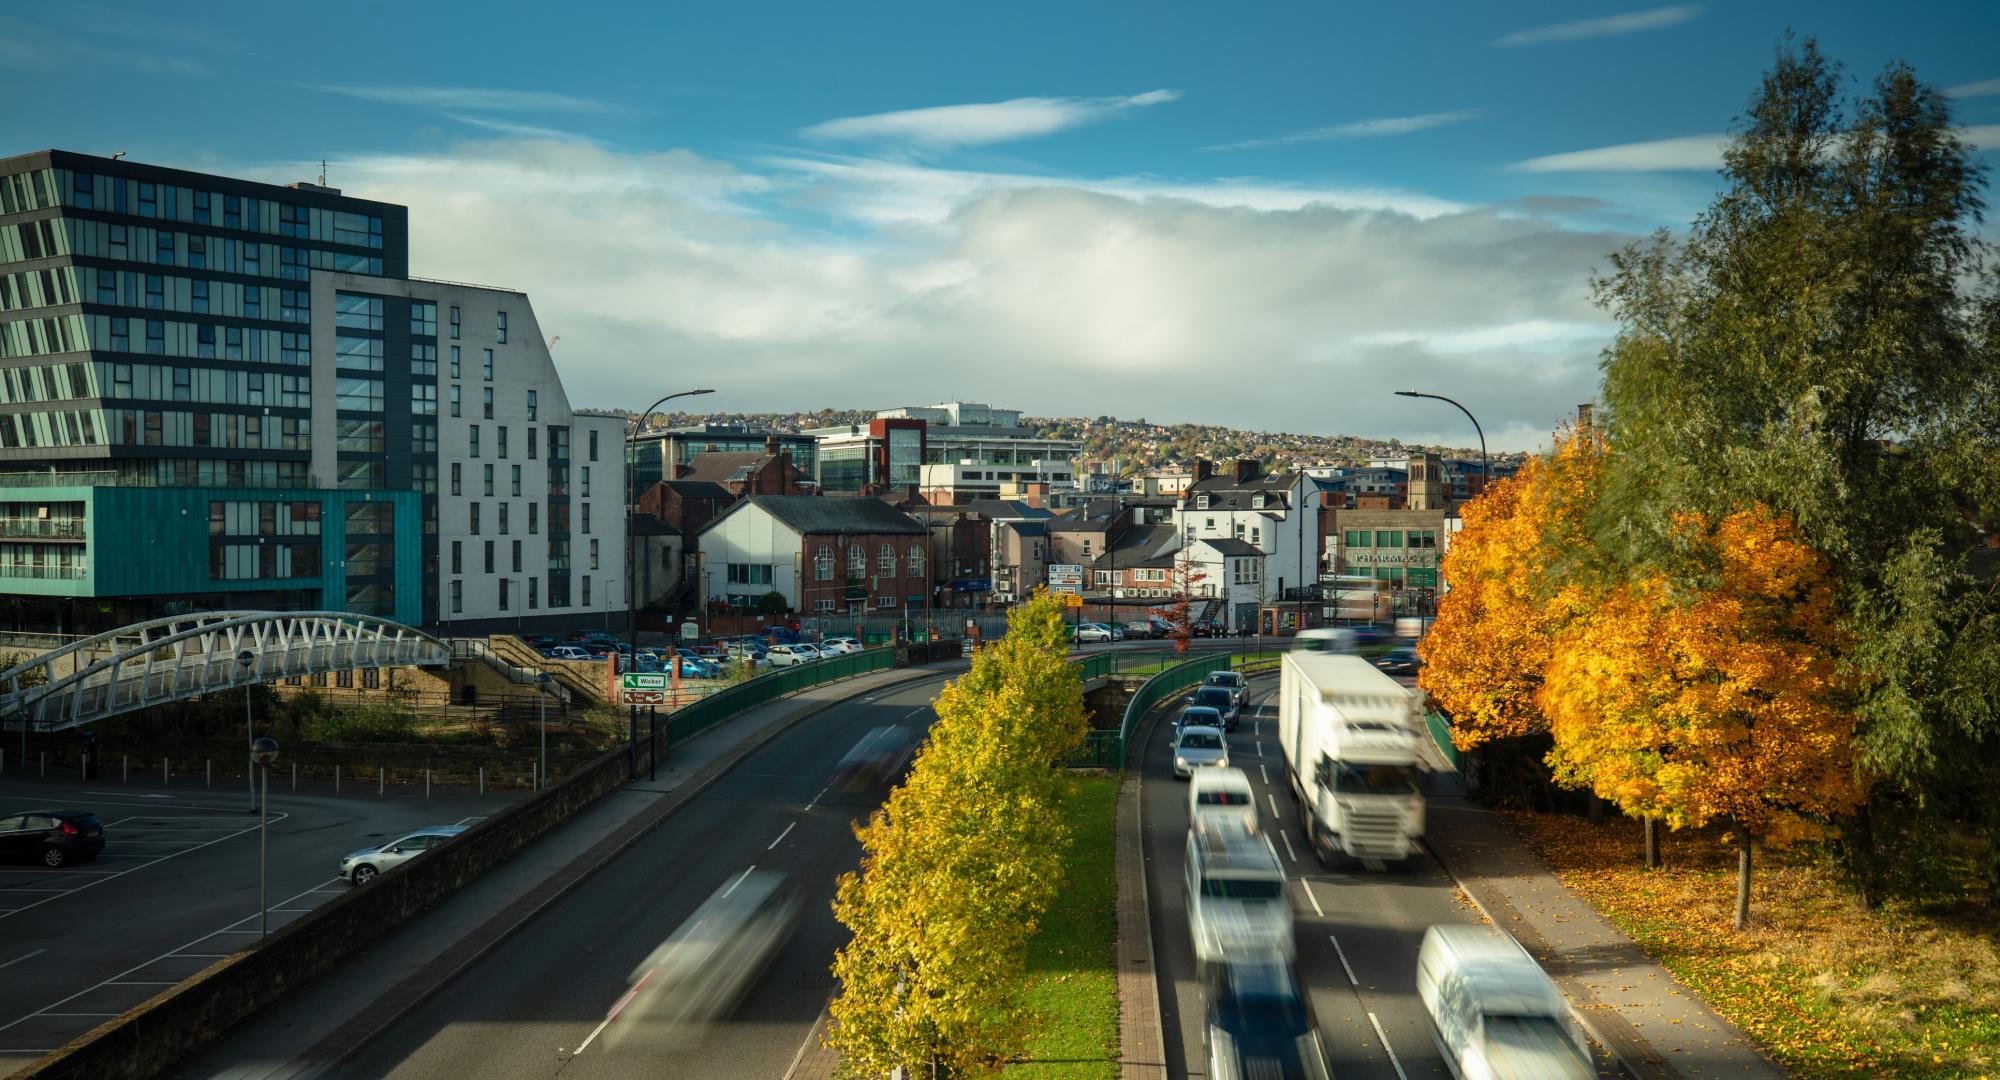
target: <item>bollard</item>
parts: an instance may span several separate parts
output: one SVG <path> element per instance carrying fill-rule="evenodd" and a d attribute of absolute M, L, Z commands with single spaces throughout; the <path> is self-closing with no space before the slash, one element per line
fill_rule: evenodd
<path fill-rule="evenodd" d="M 378 765 L 378 797 L 384 793 L 386 772 L 386 767 Z"/>
<path fill-rule="evenodd" d="M 38 762 L 40 770 L 40 775 L 45 779 L 46 773 L 46 752 L 41 750 L 38 754 Z"/>
<path fill-rule="evenodd" d="M 334 779 L 335 794 L 338 795 L 340 793 L 341 771 L 341 766 L 337 764 L 335 768 Z"/>
<path fill-rule="evenodd" d="M 431 770 L 427 768 L 425 771 L 425 797 L 427 801 L 430 797 L 431 777 Z"/>
<path fill-rule="evenodd" d="M 293 762 L 291 768 L 291 790 L 295 793 L 297 788 L 298 774 L 298 767 L 296 762 Z"/>
<path fill-rule="evenodd" d="M 129 755 L 121 755 L 121 783 L 129 783 Z"/>
<path fill-rule="evenodd" d="M 170 759 L 163 756 L 162 763 L 163 787 L 169 786 L 170 782 Z"/>
<path fill-rule="evenodd" d="M 212 782 L 213 766 L 212 759 L 205 760 L 205 786 L 212 786 Z"/>
<path fill-rule="evenodd" d="M 484 775 L 483 764 L 478 769 L 478 795 L 483 797 L 484 785 L 483 777 Z"/>

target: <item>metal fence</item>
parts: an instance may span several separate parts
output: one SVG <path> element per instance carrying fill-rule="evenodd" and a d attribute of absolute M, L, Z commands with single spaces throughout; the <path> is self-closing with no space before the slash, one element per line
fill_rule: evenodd
<path fill-rule="evenodd" d="M 1220 652 L 1209 656 L 1195 656 L 1166 667 L 1143 684 L 1127 706 L 1116 735 L 1115 767 L 1121 770 L 1126 767 L 1130 742 L 1137 725 L 1152 710 L 1178 692 L 1199 683 L 1211 672 L 1249 668 L 1256 669 L 1275 664 L 1282 654 L 1276 652 L 1249 654 Z M 1109 749 L 1094 746 L 1085 748 L 1101 755 L 1109 754 Z"/>
<path fill-rule="evenodd" d="M 667 718 L 665 729 L 670 746 L 746 710 L 806 688 L 895 666 L 896 650 L 892 647 L 883 647 L 788 667 L 744 681 L 672 712 Z"/>
<path fill-rule="evenodd" d="M 1426 709 L 1425 714 L 1425 722 L 1431 736 L 1446 761 L 1454 771 L 1459 771 L 1461 766 L 1462 753 L 1452 742 L 1448 720 L 1441 714 L 1434 710 Z"/>

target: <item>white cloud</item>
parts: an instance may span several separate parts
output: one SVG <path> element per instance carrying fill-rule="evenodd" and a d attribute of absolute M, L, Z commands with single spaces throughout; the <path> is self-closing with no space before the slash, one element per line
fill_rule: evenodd
<path fill-rule="evenodd" d="M 1375 118 L 1326 127 L 1269 138 L 1256 139 L 1204 148 L 1214 150 L 1248 149 L 1315 141 L 1396 136 L 1469 121 L 1481 115 L 1480 110 L 1457 110 L 1400 117 Z"/>
<path fill-rule="evenodd" d="M 1588 301 L 1587 273 L 1628 237 L 1571 230 L 1530 216 L 1478 209 L 1420 217 L 1382 207 L 1341 206 L 1272 188 L 1117 180 L 990 185 L 950 173 L 909 180 L 950 189 L 913 198 L 929 226 L 852 227 L 853 236 L 814 231 L 765 214 L 773 199 L 801 200 L 843 180 L 788 170 L 748 173 L 688 152 L 632 155 L 570 142 L 472 142 L 432 156 L 374 157 L 337 163 L 344 190 L 410 206 L 414 270 L 426 276 L 503 284 L 529 292 L 542 335 L 563 337 L 557 359 L 574 404 L 631 407 L 657 387 L 716 386 L 703 405 L 726 411 L 898 405 L 960 395 L 1045 415 L 1106 414 L 1296 431 L 1409 437 L 1442 431 L 1458 446 L 1473 442 L 1448 419 L 1389 396 L 1406 385 L 1453 394 L 1481 417 L 1496 449 L 1533 444 L 1597 386 L 1596 343 L 1586 329 L 1602 319 Z M 290 178 L 299 166 L 281 163 L 236 173 Z"/>
<path fill-rule="evenodd" d="M 400 85 L 317 85 L 309 88 L 322 92 L 382 103 L 443 110 L 601 114 L 623 111 L 619 106 L 573 95 L 551 92 L 469 87 L 433 87 Z"/>
<path fill-rule="evenodd" d="M 1041 136 L 1104 120 L 1129 109 L 1171 102 L 1181 96 L 1179 91 L 1162 89 L 1129 96 L 1086 98 L 1021 98 L 998 102 L 932 107 L 834 119 L 805 128 L 800 134 L 815 140 L 896 142 L 935 148 L 989 144 Z"/>
<path fill-rule="evenodd" d="M 1510 47 L 1601 38 L 1672 27 L 1696 18 L 1703 9 L 1697 5 L 1677 5 L 1612 16 L 1555 24 L 1515 32 L 1494 40 L 1493 45 L 1501 47 Z"/>
<path fill-rule="evenodd" d="M 1945 91 L 1947 95 L 1959 98 L 2000 95 L 2000 77 L 1955 86 Z"/>
<path fill-rule="evenodd" d="M 441 114 L 450 120 L 487 131 L 522 139 L 578 140 L 587 141 L 587 137 L 574 133 L 541 126 L 524 124 L 461 113 L 446 112 Z"/>
<path fill-rule="evenodd" d="M 1508 166 L 1508 171 L 1531 173 L 1610 171 L 1615 172 L 1714 171 L 1723 165 L 1723 152 L 1729 137 L 1719 133 L 1631 143 L 1532 158 Z M 1984 150 L 2000 147 L 2000 125 L 1976 125 L 1957 129 L 1955 133 L 1974 148 Z"/>

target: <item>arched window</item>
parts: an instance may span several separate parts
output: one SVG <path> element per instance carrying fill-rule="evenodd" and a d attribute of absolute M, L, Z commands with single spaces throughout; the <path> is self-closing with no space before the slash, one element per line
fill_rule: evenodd
<path fill-rule="evenodd" d="M 867 567 L 866 554 L 863 546 L 857 543 L 849 547 L 847 568 L 849 576 L 854 577 L 865 576 Z"/>
<path fill-rule="evenodd" d="M 896 572 L 896 557 L 892 544 L 885 543 L 880 546 L 878 554 L 878 574 L 881 576 L 894 577 Z"/>
<path fill-rule="evenodd" d="M 821 581 L 831 580 L 834 572 L 834 556 L 833 549 L 828 545 L 819 545 L 814 556 L 815 579 Z"/>
<path fill-rule="evenodd" d="M 913 577 L 922 577 L 925 573 L 925 554 L 922 546 L 913 544 L 908 550 L 907 556 L 909 573 Z"/>

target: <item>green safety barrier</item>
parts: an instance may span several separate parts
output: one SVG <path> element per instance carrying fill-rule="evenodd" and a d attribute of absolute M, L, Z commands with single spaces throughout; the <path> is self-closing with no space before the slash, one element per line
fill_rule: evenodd
<path fill-rule="evenodd" d="M 1212 672 L 1236 669 L 1258 669 L 1275 665 L 1282 653 L 1275 652 L 1251 654 L 1219 652 L 1208 656 L 1198 656 L 1169 664 L 1143 684 L 1126 707 L 1118 731 L 1100 733 L 1115 736 L 1115 765 L 1105 764 L 1100 767 L 1122 769 L 1126 767 L 1130 741 L 1138 723 L 1152 710 L 1176 694 L 1201 682 Z M 1087 743 L 1085 751 L 1107 759 L 1111 751 Z"/>
<path fill-rule="evenodd" d="M 822 684 L 892 667 L 895 659 L 894 647 L 881 647 L 783 668 L 747 680 L 675 710 L 667 718 L 666 731 L 670 744 L 675 744 L 746 710 L 798 691 Z"/>
<path fill-rule="evenodd" d="M 1449 765 L 1455 772 L 1460 769 L 1462 753 L 1452 742 L 1449 723 L 1443 715 L 1434 710 L 1426 710 L 1425 715 L 1426 725 L 1431 736 Z"/>

